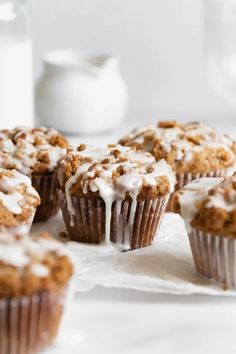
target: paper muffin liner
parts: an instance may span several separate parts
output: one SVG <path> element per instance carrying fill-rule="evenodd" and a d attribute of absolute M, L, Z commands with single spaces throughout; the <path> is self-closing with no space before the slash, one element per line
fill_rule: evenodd
<path fill-rule="evenodd" d="M 145 201 L 130 201 L 126 200 L 120 201 L 116 201 L 112 204 L 110 227 L 110 241 L 118 245 L 121 245 L 123 249 L 135 249 L 150 246 L 160 226 L 166 207 L 170 195 L 164 197 Z M 87 198 L 71 197 L 72 203 L 76 215 L 70 215 L 67 206 L 65 194 L 61 192 L 60 197 L 61 207 L 64 219 L 70 239 L 74 241 L 88 243 L 101 243 L 105 241 L 105 228 L 106 216 L 105 203 L 102 198 Z"/>
<path fill-rule="evenodd" d="M 203 173 L 198 173 L 194 174 L 190 173 L 176 173 L 176 177 L 177 183 L 175 187 L 175 192 L 171 195 L 167 206 L 167 210 L 166 211 L 170 212 L 174 212 L 174 202 L 173 204 L 174 198 L 174 193 L 179 190 L 180 190 L 186 185 L 192 182 L 193 180 L 201 178 L 212 177 L 223 177 L 228 175 L 228 170 L 227 168 L 219 170 Z"/>
<path fill-rule="evenodd" d="M 232 289 L 236 290 L 236 239 L 212 234 L 200 231 L 196 229 L 192 228 L 189 234 L 189 238 L 193 256 L 196 268 L 198 273 L 207 278 L 215 281 L 225 289 Z"/>
<path fill-rule="evenodd" d="M 41 204 L 37 207 L 36 212 L 33 223 L 39 222 L 46 221 L 53 216 L 59 211 L 59 201 L 57 191 L 57 178 L 56 173 L 51 173 L 43 175 L 32 175 L 32 184 L 39 194 L 41 199 Z"/>
<path fill-rule="evenodd" d="M 51 345 L 56 338 L 63 311 L 64 304 L 66 297 L 64 292 L 58 293 L 54 293 L 44 292 L 46 293 L 36 294 L 19 298 L 5 299 L 0 299 L 0 354 L 35 354 Z"/>

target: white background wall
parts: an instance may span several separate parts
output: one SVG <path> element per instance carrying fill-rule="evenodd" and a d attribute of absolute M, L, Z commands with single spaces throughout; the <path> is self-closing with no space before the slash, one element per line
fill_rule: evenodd
<path fill-rule="evenodd" d="M 35 41 L 36 65 L 36 75 L 40 70 L 39 58 L 44 51 L 55 48 L 71 47 L 91 52 L 98 52 L 113 53 L 121 58 L 121 68 L 128 85 L 131 99 L 129 117 L 136 117 L 145 116 L 149 119 L 160 115 L 169 116 L 181 116 L 185 119 L 207 119 L 224 121 L 226 119 L 234 119 L 234 108 L 217 96 L 209 86 L 205 74 L 204 51 L 204 5 L 203 0 L 29 0 L 32 12 L 33 36 Z"/>

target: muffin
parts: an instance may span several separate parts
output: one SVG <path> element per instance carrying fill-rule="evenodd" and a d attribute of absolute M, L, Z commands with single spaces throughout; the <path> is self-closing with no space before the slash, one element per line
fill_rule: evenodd
<path fill-rule="evenodd" d="M 68 283 L 73 271 L 73 267 L 67 250 L 65 246 L 45 235 L 39 236 L 20 236 L 10 233 L 0 233 L 0 342 L 0 350 L 1 354 L 34 354 L 51 345 L 56 336 L 62 315 L 67 291 Z"/>
<path fill-rule="evenodd" d="M 200 122 L 184 124 L 181 124 L 174 121 L 161 121 L 155 126 L 150 126 L 136 129 L 120 140 L 121 145 L 132 146 L 145 151 L 152 153 L 157 160 L 164 158 L 172 167 L 176 175 L 177 179 L 176 190 L 184 188 L 182 187 L 195 179 L 202 177 L 210 177 L 229 176 L 233 174 L 236 169 L 236 144 L 229 138 L 225 135 L 219 133 Z M 173 210 L 173 205 L 171 200 L 168 207 L 169 212 Z"/>
<path fill-rule="evenodd" d="M 34 222 L 42 221 L 46 221 L 52 216 L 56 214 L 59 208 L 59 203 L 56 191 L 56 169 L 58 161 L 65 155 L 68 144 L 65 138 L 52 128 L 37 128 L 33 129 L 23 128 L 18 128 L 11 130 L 4 130 L 0 131 L 0 168 L 9 169 L 15 169 L 31 178 L 33 185 L 38 192 L 41 198 L 41 205 L 37 208 Z"/>
<path fill-rule="evenodd" d="M 236 193 L 236 176 L 231 177 L 211 178 L 203 178 L 196 180 L 185 186 L 183 190 L 176 193 L 174 200 L 175 207 L 183 217 L 186 223 L 187 227 L 194 260 L 198 272 L 208 278 L 213 279 L 224 288 L 231 288 L 236 289 Z"/>
<path fill-rule="evenodd" d="M 170 166 L 163 160 L 156 162 L 151 154 L 143 152 L 138 152 L 133 148 L 116 145 L 109 145 L 103 148 L 97 148 L 81 144 L 76 151 L 69 149 L 65 158 L 58 165 L 59 195 L 64 219 L 70 238 L 75 241 L 93 243 L 115 243 L 125 249 L 135 249 L 150 245 L 161 222 L 170 194 L 174 190 L 175 177 Z"/>
<path fill-rule="evenodd" d="M 36 208 L 40 203 L 40 198 L 37 192 L 32 186 L 30 178 L 22 174 L 15 170 L 8 170 L 0 169 L 0 231 L 8 230 L 20 234 L 29 232 L 35 214 Z"/>

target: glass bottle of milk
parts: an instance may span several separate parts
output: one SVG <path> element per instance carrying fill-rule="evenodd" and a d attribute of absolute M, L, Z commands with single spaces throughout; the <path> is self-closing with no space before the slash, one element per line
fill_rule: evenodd
<path fill-rule="evenodd" d="M 33 126 L 33 91 L 32 44 L 29 27 L 29 11 L 25 0 L 0 0 L 0 129 L 11 128 L 18 126 Z"/>

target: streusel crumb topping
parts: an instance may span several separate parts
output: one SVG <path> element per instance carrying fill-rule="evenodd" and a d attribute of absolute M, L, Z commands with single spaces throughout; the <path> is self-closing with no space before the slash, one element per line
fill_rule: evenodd
<path fill-rule="evenodd" d="M 68 144 L 67 140 L 54 129 L 52 128 L 23 128 L 19 127 L 12 130 L 0 130 L 0 167 L 7 169 L 15 169 L 24 174 L 28 175 L 46 173 L 55 170 L 58 162 L 65 154 Z"/>
<path fill-rule="evenodd" d="M 201 173 L 225 169 L 229 169 L 226 172 L 227 175 L 232 175 L 235 170 L 236 152 L 236 144 L 227 136 L 218 132 L 202 123 L 198 122 L 183 124 L 178 123 L 174 121 L 161 121 L 156 125 L 136 129 L 120 140 L 121 144 L 127 146 L 133 146 L 139 149 L 152 153 L 158 161 L 163 158 L 171 165 L 175 172 L 182 173 L 190 172 L 193 173 Z"/>
<path fill-rule="evenodd" d="M 194 227 L 200 230 L 223 236 L 227 236 L 236 237 L 236 176 L 220 178 L 204 178 L 196 180 L 183 188 L 183 190 L 176 194 L 176 206 L 190 227 Z"/>
<path fill-rule="evenodd" d="M 26 221 L 30 220 L 33 216 L 36 208 L 40 203 L 40 198 L 37 192 L 32 186 L 30 178 L 22 174 L 15 170 L 8 170 L 0 169 L 0 224 L 1 228 L 6 227 L 15 227 Z"/>
<path fill-rule="evenodd" d="M 136 149 L 128 147 L 123 147 L 119 145 L 110 145 L 104 148 L 96 148 L 85 145 L 80 145 L 76 151 L 69 149 L 65 158 L 61 160 L 58 170 L 58 174 L 60 185 L 63 191 L 67 192 L 75 196 L 88 193 L 98 195 L 103 193 L 121 195 L 126 196 L 135 193 L 141 198 L 151 198 L 168 194 L 173 191 L 175 182 L 175 177 L 170 166 L 163 160 L 156 162 L 154 157 L 148 153 L 136 151 Z"/>
<path fill-rule="evenodd" d="M 70 254 L 65 245 L 52 239 L 49 235 L 45 234 L 32 236 L 19 236 L 9 233 L 0 233 L 0 298 L 5 297 L 15 297 L 32 294 L 45 291 L 57 291 L 66 286 L 73 272 L 73 266 L 70 258 Z"/>

